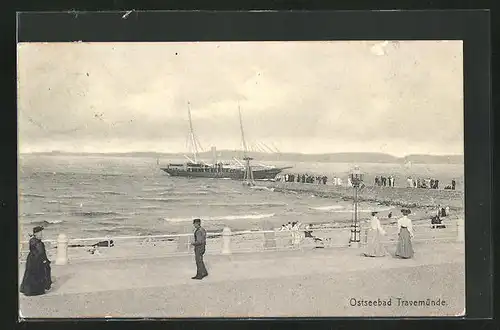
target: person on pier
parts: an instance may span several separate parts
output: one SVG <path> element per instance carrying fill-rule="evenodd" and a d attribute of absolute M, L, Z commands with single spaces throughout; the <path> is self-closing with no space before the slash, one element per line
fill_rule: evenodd
<path fill-rule="evenodd" d="M 200 280 L 209 275 L 207 271 L 203 260 L 203 256 L 205 252 L 206 242 L 206 233 L 205 229 L 201 225 L 201 219 L 194 219 L 193 224 L 195 228 L 194 235 L 194 241 L 192 244 L 194 247 L 196 267 L 197 267 L 197 273 L 192 279 Z"/>
<path fill-rule="evenodd" d="M 292 244 L 293 248 L 297 248 L 300 246 L 301 238 L 301 234 L 299 231 L 300 225 L 302 225 L 298 222 L 294 222 L 293 221 L 291 230 L 292 240 Z"/>
<path fill-rule="evenodd" d="M 367 247 L 364 255 L 367 257 L 381 257 L 386 255 L 386 250 L 382 243 L 382 237 L 386 234 L 384 230 L 381 226 L 380 221 L 377 216 L 377 212 L 372 212 L 372 218 L 370 222 L 370 225 L 368 233 Z"/>
<path fill-rule="evenodd" d="M 413 228 L 412 225 L 412 221 L 407 217 L 412 212 L 408 209 L 402 209 L 401 212 L 404 215 L 398 219 L 398 241 L 395 256 L 404 259 L 409 259 L 414 256 L 414 252 L 411 241 L 414 236 Z"/>
<path fill-rule="evenodd" d="M 42 232 L 44 228 L 40 226 L 33 227 L 33 233 L 29 242 L 29 253 L 27 257 L 24 276 L 20 288 L 20 292 L 27 296 L 33 296 L 45 294 L 45 291 L 50 289 L 52 284 L 50 262 L 47 257 L 44 243 L 42 241 Z"/>

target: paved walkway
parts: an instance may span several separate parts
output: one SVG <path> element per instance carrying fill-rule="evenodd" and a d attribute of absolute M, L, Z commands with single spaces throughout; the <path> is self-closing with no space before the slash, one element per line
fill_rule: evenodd
<path fill-rule="evenodd" d="M 312 251 L 300 251 L 257 253 L 226 256 L 205 256 L 210 276 L 200 282 L 189 279 L 195 272 L 193 257 L 176 257 L 85 262 L 53 267 L 54 286 L 46 295 L 38 297 L 20 297 L 20 308 L 24 317 L 125 317 L 274 316 L 439 315 L 455 315 L 464 309 L 464 254 L 462 244 L 445 243 L 441 244 L 415 244 L 417 253 L 414 259 L 402 260 L 389 256 L 382 258 L 367 258 L 360 256 L 361 250 L 351 249 L 319 249 Z M 397 296 L 412 299 L 442 298 L 448 302 L 445 307 L 397 307 Z M 350 307 L 349 302 L 352 297 L 359 299 L 392 299 L 392 307 Z"/>

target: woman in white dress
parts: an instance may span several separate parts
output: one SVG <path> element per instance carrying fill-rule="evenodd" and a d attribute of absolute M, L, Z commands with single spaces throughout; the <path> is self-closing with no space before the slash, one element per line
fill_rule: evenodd
<path fill-rule="evenodd" d="M 293 247 L 297 248 L 300 244 L 301 238 L 301 234 L 299 231 L 300 224 L 301 223 L 297 222 L 295 223 L 294 223 L 291 230 L 292 238 L 292 243 Z"/>
<path fill-rule="evenodd" d="M 363 254 L 367 257 L 381 257 L 386 255 L 386 250 L 384 246 L 381 241 L 383 236 L 385 235 L 385 231 L 381 226 L 380 221 L 376 215 L 379 212 L 372 212 L 372 218 L 370 222 L 370 228 L 369 226 L 367 245 L 366 252 Z"/>
<path fill-rule="evenodd" d="M 412 225 L 412 221 L 407 216 L 412 212 L 408 209 L 402 209 L 401 211 L 404 216 L 398 219 L 398 240 L 396 252 L 396 256 L 400 258 L 407 259 L 414 257 L 414 252 L 411 240 L 414 236 L 413 228 Z"/>

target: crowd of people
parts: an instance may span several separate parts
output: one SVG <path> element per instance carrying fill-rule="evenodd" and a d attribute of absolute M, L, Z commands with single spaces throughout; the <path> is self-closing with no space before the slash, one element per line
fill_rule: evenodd
<path fill-rule="evenodd" d="M 281 173 L 275 179 L 275 181 L 280 182 L 302 183 L 307 184 L 313 184 L 330 185 L 351 187 L 352 183 L 349 176 L 345 181 L 341 178 L 336 176 L 329 177 L 325 175 L 300 174 Z M 425 178 L 414 178 L 409 176 L 407 179 L 407 187 L 417 188 L 440 189 L 440 183 L 439 179 L 431 178 L 423 179 Z M 391 175 L 377 175 L 374 179 L 374 186 L 379 187 L 396 187 L 396 179 Z M 443 189 L 450 190 L 456 190 L 456 180 L 452 179 L 450 185 L 446 185 Z"/>
<path fill-rule="evenodd" d="M 327 176 L 316 176 L 309 174 L 291 174 L 285 173 L 287 174 L 281 174 L 276 177 L 276 181 L 289 182 L 306 183 L 327 184 L 328 180 Z"/>
<path fill-rule="evenodd" d="M 407 177 L 407 185 L 408 187 L 417 188 L 438 189 L 439 189 L 439 186 L 440 182 L 438 179 L 430 178 L 422 179 L 424 178 L 419 178 L 415 179 L 411 177 Z M 445 186 L 444 189 L 448 190 L 455 190 L 456 188 L 456 181 L 457 180 L 453 179 L 450 185 Z"/>
<path fill-rule="evenodd" d="M 395 181 L 394 177 L 390 176 L 387 177 L 383 176 L 376 176 L 374 180 L 375 187 L 376 186 L 380 186 L 378 187 L 384 186 L 384 187 L 388 186 L 391 187 L 395 187 Z"/>
<path fill-rule="evenodd" d="M 341 177 L 334 176 L 330 178 L 324 175 L 302 174 L 290 174 L 286 173 L 284 174 L 280 174 L 274 179 L 278 182 L 292 182 L 309 184 L 328 185 L 343 186 L 345 182 L 346 182 L 347 186 L 352 186 L 350 178 L 347 178 L 347 181 L 344 181 Z"/>

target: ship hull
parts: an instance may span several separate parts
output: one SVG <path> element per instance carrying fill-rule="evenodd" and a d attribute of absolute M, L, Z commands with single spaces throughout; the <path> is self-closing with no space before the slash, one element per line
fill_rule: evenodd
<path fill-rule="evenodd" d="M 163 168 L 161 169 L 171 176 L 175 177 L 198 178 L 226 179 L 239 180 L 244 180 L 245 175 L 245 171 L 237 170 L 232 172 L 228 171 L 218 172 L 193 172 L 184 170 L 168 168 Z M 284 168 L 272 168 L 274 169 L 253 170 L 253 174 L 254 180 L 273 180 L 278 174 L 284 170 Z"/>

